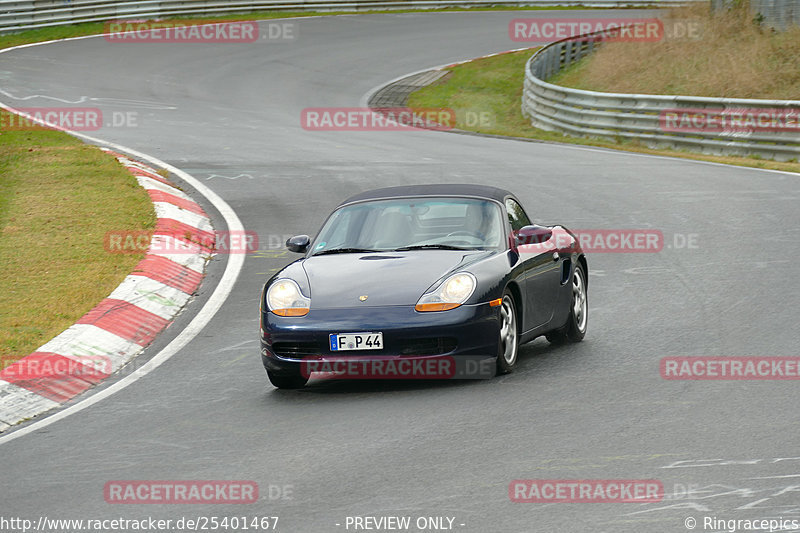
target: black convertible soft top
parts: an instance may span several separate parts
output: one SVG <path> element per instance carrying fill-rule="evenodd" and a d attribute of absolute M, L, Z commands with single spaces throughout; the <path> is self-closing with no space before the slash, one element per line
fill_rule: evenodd
<path fill-rule="evenodd" d="M 366 200 L 421 196 L 461 196 L 491 199 L 503 202 L 505 198 L 514 195 L 506 190 L 490 186 L 471 184 L 427 184 L 419 185 L 397 186 L 366 191 L 353 196 L 342 202 L 339 206 Z"/>

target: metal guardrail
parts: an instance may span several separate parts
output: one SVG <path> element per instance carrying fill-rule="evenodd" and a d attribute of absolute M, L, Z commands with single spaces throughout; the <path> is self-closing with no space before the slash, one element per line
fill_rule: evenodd
<path fill-rule="evenodd" d="M 374 9 L 427 9 L 451 7 L 534 6 L 547 7 L 551 6 L 612 7 L 670 7 L 685 4 L 688 0 L 326 0 L 146 0 L 140 1 L 108 0 L 0 0 L 0 33 L 86 22 L 100 22 L 114 19 L 220 15 L 245 13 L 257 11 L 360 11 Z"/>
<path fill-rule="evenodd" d="M 748 0 L 750 12 L 756 16 L 762 18 L 763 24 L 769 27 L 783 31 L 792 26 L 800 26 L 800 0 Z M 712 10 L 717 11 L 734 7 L 741 0 L 711 0 L 711 4 Z"/>
<path fill-rule="evenodd" d="M 760 15 L 766 25 L 781 30 L 785 30 L 792 26 L 800 25 L 800 0 L 750 0 L 750 7 L 753 12 Z"/>
<path fill-rule="evenodd" d="M 556 131 L 575 136 L 600 138 L 615 141 L 621 139 L 636 139 L 653 148 L 687 149 L 708 154 L 754 156 L 782 161 L 800 159 L 800 101 L 720 98 L 595 92 L 560 86 L 544 81 L 593 51 L 599 42 L 595 33 L 559 40 L 542 48 L 526 62 L 522 107 L 523 114 L 530 119 L 533 126 L 550 131 Z M 677 131 L 664 125 L 667 113 L 674 112 L 679 116 L 733 117 L 745 111 L 756 117 L 763 115 L 788 117 L 794 126 L 786 126 L 789 122 L 772 122 L 775 127 L 748 128 L 741 122 L 730 127 L 699 128 Z"/>

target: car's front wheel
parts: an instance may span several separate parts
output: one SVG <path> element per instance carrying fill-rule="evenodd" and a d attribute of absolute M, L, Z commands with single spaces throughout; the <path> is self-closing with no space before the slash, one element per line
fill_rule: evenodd
<path fill-rule="evenodd" d="M 296 389 L 304 387 L 308 381 L 308 377 L 303 376 L 298 370 L 296 373 L 292 372 L 284 372 L 278 373 L 273 371 L 267 370 L 268 377 L 272 385 L 280 389 Z"/>
<path fill-rule="evenodd" d="M 588 292 L 585 272 L 581 263 L 578 263 L 572 277 L 572 297 L 569 315 L 566 324 L 558 329 L 546 334 L 547 340 L 556 344 L 568 341 L 575 342 L 580 342 L 584 337 L 586 332 L 588 321 Z"/>
<path fill-rule="evenodd" d="M 507 290 L 503 296 L 500 311 L 500 325 L 498 346 L 497 367 L 497 374 L 503 374 L 511 372 L 516 364 L 518 355 L 519 343 L 519 335 L 517 326 L 516 307 L 512 294 Z"/>

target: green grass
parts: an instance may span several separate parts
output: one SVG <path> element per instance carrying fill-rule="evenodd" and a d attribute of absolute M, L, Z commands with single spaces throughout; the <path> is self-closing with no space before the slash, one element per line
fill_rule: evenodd
<path fill-rule="evenodd" d="M 520 112 L 524 67 L 527 60 L 537 48 L 524 51 L 511 53 L 473 61 L 451 68 L 448 75 L 436 83 L 412 93 L 408 105 L 413 108 L 441 108 L 452 109 L 456 116 L 455 128 L 482 133 L 523 137 L 530 133 L 530 125 Z M 561 135 L 553 135 L 550 137 L 560 139 Z M 481 121 L 482 116 L 489 120 Z"/>
<path fill-rule="evenodd" d="M 532 127 L 527 119 L 521 114 L 521 102 L 525 64 L 535 50 L 531 49 L 476 60 L 450 68 L 447 76 L 436 83 L 416 91 L 410 96 L 408 106 L 414 108 L 424 108 L 451 109 L 455 112 L 457 129 L 481 133 L 547 141 L 553 141 L 700 160 L 743 166 L 796 172 L 800 172 L 800 164 L 793 162 L 783 163 L 747 157 L 711 156 L 684 151 L 651 149 L 635 141 L 621 140 L 614 142 L 573 137 Z M 465 118 L 480 116 L 488 113 L 492 123 L 485 126 L 468 124 Z"/>
<path fill-rule="evenodd" d="M 17 358 L 25 356 L 71 325 L 115 289 L 143 256 L 106 253 L 103 236 L 110 230 L 146 230 L 155 227 L 155 215 L 149 197 L 130 173 L 111 156 L 64 133 L 52 130 L 41 129 L 25 131 L 0 130 L 0 310 L 0 366 L 5 366 Z M 0 122 L 8 124 L 8 113 L 0 110 Z"/>

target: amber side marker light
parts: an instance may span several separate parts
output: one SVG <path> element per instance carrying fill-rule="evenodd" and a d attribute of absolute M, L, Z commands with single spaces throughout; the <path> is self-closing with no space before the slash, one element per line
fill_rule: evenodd
<path fill-rule="evenodd" d="M 426 312 L 443 311 L 452 309 L 457 307 L 461 305 L 460 303 L 419 303 L 415 305 L 415 310 L 421 312 Z"/>
<path fill-rule="evenodd" d="M 281 316 L 294 317 L 303 316 L 309 313 L 310 308 L 286 308 L 284 309 L 278 309 L 270 310 L 275 314 Z"/>
<path fill-rule="evenodd" d="M 498 298 L 489 302 L 489 305 L 492 307 L 496 307 L 501 305 L 502 303 L 502 298 Z"/>

